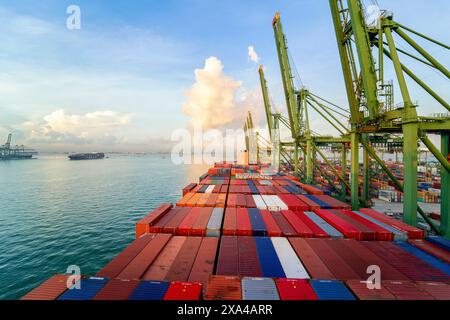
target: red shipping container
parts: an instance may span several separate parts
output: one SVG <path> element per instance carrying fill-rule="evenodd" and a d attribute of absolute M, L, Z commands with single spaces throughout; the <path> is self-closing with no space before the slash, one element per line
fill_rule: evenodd
<path fill-rule="evenodd" d="M 280 194 L 290 194 L 290 192 L 286 190 L 286 189 L 281 186 L 277 185 L 274 185 L 273 187 L 276 191 L 279 197 Z"/>
<path fill-rule="evenodd" d="M 103 277 L 111 279 L 117 277 L 122 270 L 148 245 L 156 236 L 156 234 L 145 234 L 145 235 L 135 240 L 122 251 L 111 261 L 99 271 L 96 275 L 98 277 Z"/>
<path fill-rule="evenodd" d="M 259 261 L 257 249 L 256 244 L 254 237 L 241 236 L 237 238 L 238 240 L 239 262 L 239 275 L 242 276 L 258 277 L 262 276 L 262 272 L 261 267 Z"/>
<path fill-rule="evenodd" d="M 225 211 L 224 224 L 223 222 L 222 234 L 225 235 L 234 235 L 236 234 L 237 226 L 237 209 L 235 208 L 227 208 Z"/>
<path fill-rule="evenodd" d="M 181 198 L 176 204 L 178 206 L 187 206 L 188 201 L 196 194 L 192 192 L 191 192 L 189 193 L 188 193 Z"/>
<path fill-rule="evenodd" d="M 140 279 L 148 268 L 156 258 L 167 243 L 170 240 L 171 236 L 170 234 L 157 234 L 137 256 L 124 268 L 118 276 L 118 278 L 122 279 L 131 280 L 136 280 Z"/>
<path fill-rule="evenodd" d="M 236 194 L 228 194 L 227 203 L 227 208 L 236 208 L 237 204 L 237 198 Z"/>
<path fill-rule="evenodd" d="M 421 289 L 412 282 L 404 281 L 382 281 L 382 285 L 388 290 L 399 300 L 435 300 L 432 295 Z"/>
<path fill-rule="evenodd" d="M 372 230 L 374 230 L 376 234 L 376 240 L 381 241 L 393 241 L 394 239 L 394 235 L 393 233 L 374 223 L 356 214 L 350 210 L 340 210 L 340 212 L 352 219 L 366 226 Z"/>
<path fill-rule="evenodd" d="M 276 222 L 280 229 L 281 229 L 283 236 L 288 237 L 294 237 L 299 235 L 291 225 L 281 213 L 282 212 L 272 212 L 272 211 L 270 212 L 273 218 Z"/>
<path fill-rule="evenodd" d="M 314 235 L 313 233 L 293 211 L 289 210 L 285 211 L 281 211 L 282 214 L 288 221 L 300 237 L 313 237 Z"/>
<path fill-rule="evenodd" d="M 244 194 L 236 194 L 236 207 L 241 208 L 246 208 L 246 199 Z"/>
<path fill-rule="evenodd" d="M 169 287 L 163 299 L 164 300 L 200 300 L 201 296 L 202 287 L 200 283 L 178 282 L 172 282 Z"/>
<path fill-rule="evenodd" d="M 139 283 L 139 281 L 135 280 L 112 279 L 94 296 L 93 300 L 127 300 Z"/>
<path fill-rule="evenodd" d="M 187 281 L 189 277 L 194 262 L 201 243 L 202 239 L 201 237 L 187 237 L 183 245 L 178 253 L 169 270 L 166 276 L 165 280 L 172 281 Z"/>
<path fill-rule="evenodd" d="M 187 193 L 192 192 L 190 191 L 198 185 L 195 183 L 192 183 L 188 184 L 184 189 L 183 187 L 182 194 L 184 197 Z"/>
<path fill-rule="evenodd" d="M 294 212 L 313 233 L 314 237 L 321 238 L 328 238 L 330 237 L 328 233 L 327 233 L 321 228 L 312 221 L 309 217 L 304 214 L 304 212 Z"/>
<path fill-rule="evenodd" d="M 319 204 L 318 204 L 312 200 L 303 195 L 296 195 L 298 199 L 302 201 L 304 203 L 309 207 L 308 210 L 311 210 L 319 209 L 321 208 Z M 308 211 L 307 210 L 303 210 L 306 211 Z"/>
<path fill-rule="evenodd" d="M 248 215 L 248 209 L 244 208 L 237 208 L 236 215 L 237 219 L 236 228 L 236 235 L 241 236 L 250 236 L 252 235 L 252 231 L 250 219 Z"/>
<path fill-rule="evenodd" d="M 362 208 L 364 209 L 360 209 L 361 212 L 370 216 L 395 228 L 408 234 L 409 239 L 424 239 L 424 231 L 415 227 L 409 225 L 400 221 L 389 217 L 381 213 L 371 209 Z"/>
<path fill-rule="evenodd" d="M 396 299 L 394 295 L 381 284 L 381 289 L 368 289 L 367 284 L 359 280 L 347 280 L 346 283 L 347 287 L 356 295 L 359 300 L 394 300 Z"/>
<path fill-rule="evenodd" d="M 279 194 L 278 197 L 288 206 L 289 210 L 296 211 L 305 211 L 309 210 L 309 206 L 294 195 L 290 194 Z"/>
<path fill-rule="evenodd" d="M 278 237 L 282 236 L 282 232 L 275 220 L 271 214 L 270 211 L 266 210 L 260 210 L 260 213 L 267 230 L 267 235 L 270 237 Z"/>
<path fill-rule="evenodd" d="M 360 275 L 359 275 L 348 265 L 344 259 L 343 259 L 326 244 L 327 241 L 334 241 L 336 240 L 326 239 L 309 238 L 305 240 L 308 244 L 315 252 L 325 264 L 329 270 L 333 273 L 338 280 L 347 280 L 360 279 L 362 280 Z M 367 277 L 365 275 L 364 281 Z"/>
<path fill-rule="evenodd" d="M 193 207 L 191 210 L 182 221 L 177 228 L 176 233 L 178 235 L 188 236 L 191 233 L 193 224 L 198 217 L 200 213 L 202 208 L 198 207 Z"/>
<path fill-rule="evenodd" d="M 224 194 L 228 193 L 228 190 L 229 186 L 227 185 L 222 185 L 220 191 L 220 193 L 226 193 Z"/>
<path fill-rule="evenodd" d="M 238 242 L 236 236 L 222 236 L 220 245 L 219 254 L 217 261 L 216 274 L 221 275 L 228 275 L 235 276 L 239 274 L 238 248 Z"/>
<path fill-rule="evenodd" d="M 239 277 L 231 276 L 220 276 L 216 275 L 210 277 L 204 296 L 204 300 L 241 300 L 242 298 L 241 280 Z"/>
<path fill-rule="evenodd" d="M 427 241 L 421 240 L 409 240 L 408 242 L 414 246 L 429 254 L 434 256 L 439 259 L 449 264 L 450 264 L 450 253 L 442 248 L 438 247 L 431 243 Z"/>
<path fill-rule="evenodd" d="M 220 193 L 222 185 L 215 185 L 215 186 L 212 192 L 213 193 L 215 194 Z"/>
<path fill-rule="evenodd" d="M 450 286 L 448 283 L 436 282 L 426 282 L 418 281 L 420 282 L 416 282 L 416 286 L 421 290 L 426 292 L 432 296 L 437 300 L 443 300 L 447 301 L 450 300 Z"/>
<path fill-rule="evenodd" d="M 345 235 L 345 237 L 358 240 L 362 240 L 363 236 L 360 231 L 346 221 L 337 216 L 328 210 L 320 209 L 316 209 L 313 211 L 332 226 Z"/>
<path fill-rule="evenodd" d="M 227 195 L 226 193 L 221 193 L 223 194 L 219 194 L 216 202 L 216 207 L 224 208 L 225 206 L 226 199 Z"/>
<path fill-rule="evenodd" d="M 149 226 L 153 225 L 155 223 L 163 216 L 172 208 L 172 204 L 162 204 L 162 205 L 150 213 L 146 215 L 146 216 L 136 223 L 136 238 L 138 238 L 142 235 L 146 233 L 149 233 Z"/>
<path fill-rule="evenodd" d="M 165 279 L 169 270 L 171 267 L 187 238 L 182 236 L 173 236 L 152 264 L 148 269 L 142 278 L 142 279 L 147 280 L 154 280 L 161 281 Z"/>
<path fill-rule="evenodd" d="M 178 214 L 182 207 L 174 207 L 161 218 L 153 225 L 149 226 L 148 230 L 149 230 L 150 233 L 158 233 L 162 232 L 163 229 L 166 224 L 173 218 Z"/>
<path fill-rule="evenodd" d="M 252 195 L 251 194 L 247 194 L 246 196 L 245 194 L 246 206 L 248 208 L 256 208 L 256 204 L 254 200 Z"/>
<path fill-rule="evenodd" d="M 294 279 L 280 278 L 275 280 L 279 295 L 281 300 L 318 300 L 318 298 L 312 287 L 310 285 L 308 281 L 303 279 Z"/>
<path fill-rule="evenodd" d="M 53 276 L 31 291 L 21 298 L 20 300 L 55 300 L 62 294 L 67 290 L 67 285 L 68 275 L 57 274 Z"/>
<path fill-rule="evenodd" d="M 315 197 L 319 200 L 328 203 L 334 207 L 334 208 L 347 210 L 351 210 L 351 206 L 350 205 L 336 199 L 327 195 L 316 195 Z"/>
<path fill-rule="evenodd" d="M 203 193 L 200 197 L 198 201 L 197 202 L 196 206 L 202 207 L 206 207 L 207 202 L 209 197 L 210 197 L 210 194 L 208 193 Z"/>
<path fill-rule="evenodd" d="M 209 207 L 215 207 L 217 201 L 218 195 L 219 194 L 210 194 L 206 203 L 206 206 Z"/>
<path fill-rule="evenodd" d="M 211 216 L 213 209 L 214 208 L 202 208 L 197 218 L 193 224 L 192 229 L 190 233 L 190 235 L 197 236 L 205 236 L 206 232 L 206 228 L 209 220 Z"/>
<path fill-rule="evenodd" d="M 188 280 L 190 282 L 197 282 L 202 284 L 203 290 L 207 287 L 207 283 L 210 276 L 213 274 L 216 255 L 218 246 L 219 238 L 213 237 L 207 237 L 203 238 L 195 260 L 190 273 Z"/>
<path fill-rule="evenodd" d="M 311 277 L 315 279 L 337 279 L 332 272 L 325 264 L 321 259 L 305 240 L 301 238 L 289 238 L 291 245 L 304 265 Z"/>
<path fill-rule="evenodd" d="M 379 266 L 382 271 L 382 278 L 386 280 L 409 280 L 406 276 L 393 267 L 386 261 L 381 257 L 380 257 L 364 246 L 361 242 L 349 239 L 345 241 L 341 241 L 341 245 L 347 247 L 349 251 L 353 254 L 358 256 L 363 260 L 366 267 L 371 265 L 375 265 Z"/>
<path fill-rule="evenodd" d="M 366 225 L 346 215 L 340 210 L 328 210 L 331 212 L 336 216 L 343 220 L 360 231 L 360 234 L 362 238 L 361 240 L 375 240 L 377 239 L 377 235 L 375 231 Z"/>
<path fill-rule="evenodd" d="M 180 224 L 189 213 L 192 209 L 191 207 L 181 207 L 177 214 L 169 221 L 165 224 L 161 231 L 164 233 L 168 233 L 175 234 L 175 233 L 177 229 Z"/>

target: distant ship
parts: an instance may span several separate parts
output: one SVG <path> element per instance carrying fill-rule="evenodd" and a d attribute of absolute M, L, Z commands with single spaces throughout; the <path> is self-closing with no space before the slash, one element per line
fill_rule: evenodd
<path fill-rule="evenodd" d="M 104 153 L 94 152 L 92 153 L 78 153 L 69 155 L 68 158 L 71 160 L 89 160 L 98 159 L 102 159 L 106 156 L 105 155 Z"/>
<path fill-rule="evenodd" d="M 6 142 L 4 145 L 0 145 L 0 160 L 13 160 L 32 159 L 34 155 L 38 154 L 37 153 L 36 151 L 31 149 L 27 149 L 26 150 L 24 146 L 16 146 L 12 147 L 11 144 L 12 134 L 9 134 Z"/>

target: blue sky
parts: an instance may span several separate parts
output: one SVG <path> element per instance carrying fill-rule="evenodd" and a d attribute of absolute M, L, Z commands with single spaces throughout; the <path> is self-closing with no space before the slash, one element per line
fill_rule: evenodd
<path fill-rule="evenodd" d="M 256 64 L 247 56 L 247 46 L 253 46 L 265 66 L 271 94 L 277 107 L 283 109 L 284 103 L 271 21 L 275 12 L 280 11 L 291 54 L 304 84 L 314 92 L 343 106 L 347 104 L 331 18 L 327 0 L 267 1 L 211 1 L 201 0 L 143 1 L 45 0 L 38 1 L 20 0 L 3 0 L 0 5 L 0 142 L 11 129 L 16 136 L 16 142 L 46 150 L 79 150 L 106 146 L 112 150 L 132 150 L 143 151 L 163 145 L 173 129 L 186 127 L 191 117 L 181 111 L 187 99 L 186 94 L 196 81 L 194 70 L 203 68 L 207 57 L 217 57 L 223 68 L 221 77 L 232 79 L 239 87 L 235 94 L 238 101 L 243 90 L 249 98 L 241 104 L 237 102 L 233 110 L 232 124 L 237 126 L 245 116 L 244 108 L 250 105 L 257 119 L 263 119 Z M 394 11 L 396 20 L 446 43 L 450 43 L 450 2 L 446 0 L 420 1 L 392 0 L 377 0 L 381 7 Z M 450 82 L 427 68 L 417 68 L 418 74 L 446 98 L 450 100 Z M 66 29 L 66 7 L 73 3 L 81 8 L 82 29 L 70 31 Z M 425 115 L 443 110 L 431 99 L 412 86 L 414 100 L 418 100 L 421 106 L 418 112 Z M 425 46 L 446 65 L 450 65 L 449 55 L 442 48 Z M 321 127 L 321 122 L 316 118 L 314 125 Z M 418 66 L 413 61 L 405 60 L 412 66 Z"/>

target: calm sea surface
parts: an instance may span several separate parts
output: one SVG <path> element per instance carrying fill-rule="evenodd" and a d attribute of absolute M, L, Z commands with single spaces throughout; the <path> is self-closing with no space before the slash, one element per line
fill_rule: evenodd
<path fill-rule="evenodd" d="M 181 190 L 188 182 L 198 182 L 198 177 L 207 171 L 207 166 L 177 166 L 173 165 L 169 155 L 147 155 L 143 156 L 117 155 L 109 155 L 109 159 L 84 161 L 69 161 L 66 155 L 41 155 L 35 160 L 13 161 L 0 161 L 0 299 L 17 299 L 55 273 L 65 273 L 68 265 L 78 265 L 81 269 L 82 274 L 93 275 L 134 239 L 134 223 L 147 213 L 164 202 L 175 202 L 181 197 Z"/>

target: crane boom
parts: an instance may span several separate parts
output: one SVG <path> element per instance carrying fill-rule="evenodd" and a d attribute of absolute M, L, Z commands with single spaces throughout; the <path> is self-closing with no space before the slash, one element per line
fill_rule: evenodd
<path fill-rule="evenodd" d="M 272 115 L 270 101 L 268 91 L 267 83 L 264 74 L 263 66 L 261 64 L 259 68 L 259 73 L 262 92 L 266 115 L 270 138 L 272 138 L 273 121 L 273 117 Z"/>

